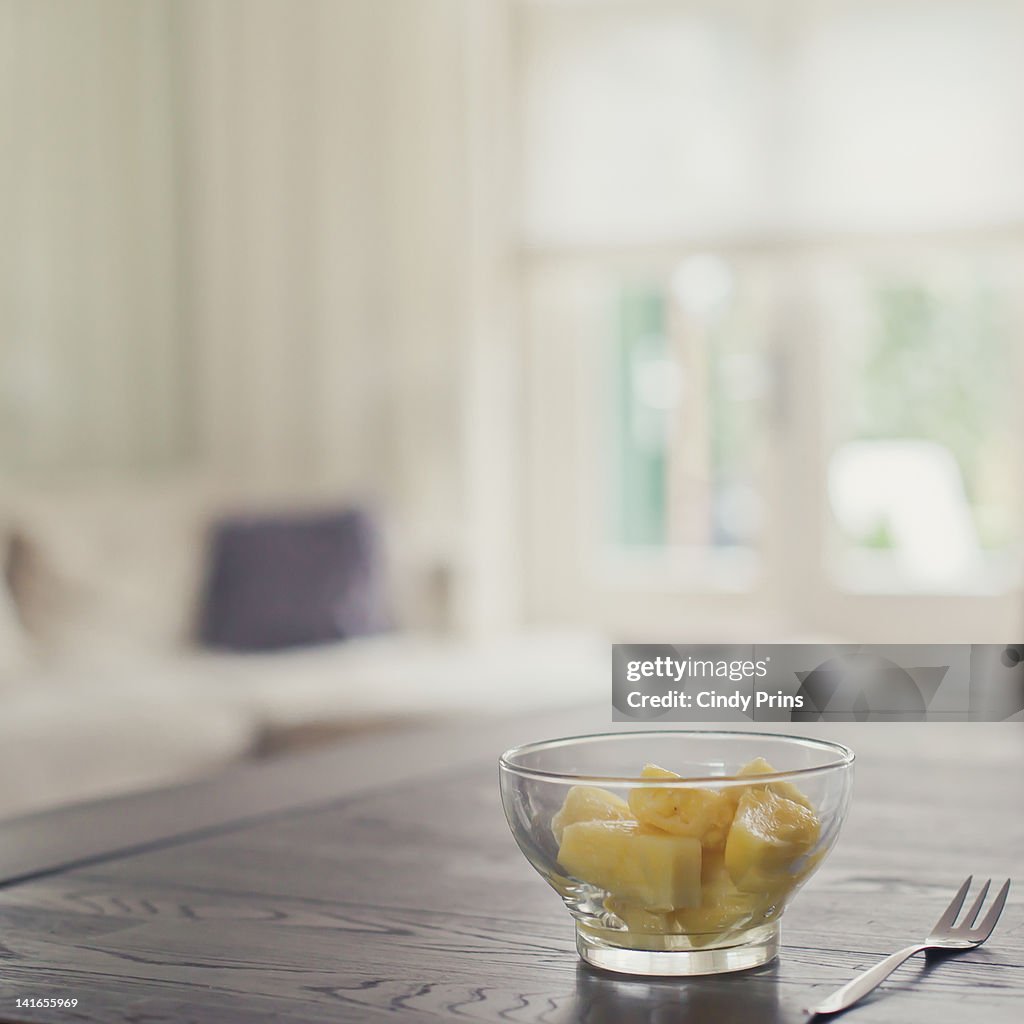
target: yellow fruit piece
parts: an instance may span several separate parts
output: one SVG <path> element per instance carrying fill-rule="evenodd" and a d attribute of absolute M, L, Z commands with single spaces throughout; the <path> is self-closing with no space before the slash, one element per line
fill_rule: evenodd
<path fill-rule="evenodd" d="M 583 821 L 610 820 L 627 820 L 633 817 L 626 801 L 612 792 L 595 787 L 583 786 L 575 786 L 569 790 L 561 808 L 553 817 L 551 825 L 553 834 L 557 842 L 561 843 L 564 828 L 568 825 Z"/>
<path fill-rule="evenodd" d="M 705 943 L 717 938 L 723 933 L 754 926 L 772 918 L 774 909 L 772 896 L 764 893 L 743 893 L 736 888 L 720 857 L 712 859 L 710 871 L 706 871 L 701 893 L 701 904 L 696 907 L 676 910 L 671 916 L 681 931 L 690 936 L 705 936 Z"/>
<path fill-rule="evenodd" d="M 609 897 L 605 902 L 605 908 L 619 917 L 631 932 L 642 934 L 651 934 L 662 935 L 680 933 L 680 928 L 674 917 L 674 912 L 670 911 L 659 912 L 636 906 L 616 897 Z"/>
<path fill-rule="evenodd" d="M 811 851 L 819 838 L 820 824 L 814 811 L 765 787 L 751 787 L 740 796 L 735 817 L 726 841 L 724 862 L 731 880 L 742 893 L 775 893 L 788 891 L 798 877 L 797 862 Z"/>
<path fill-rule="evenodd" d="M 793 785 L 783 780 L 763 784 L 761 788 L 769 789 L 784 798 L 799 804 L 813 812 L 814 807 L 805 795 Z M 742 777 L 775 774 L 776 770 L 765 758 L 758 757 L 742 767 L 736 777 Z M 733 796 L 737 802 L 740 795 L 745 791 L 745 787 L 732 787 Z"/>
<path fill-rule="evenodd" d="M 698 838 L 709 851 L 719 849 L 724 845 L 734 811 L 734 802 L 724 791 L 693 787 L 666 788 L 638 787 L 629 793 L 629 807 L 639 822 L 675 835 Z M 644 778 L 661 779 L 682 779 L 677 774 L 650 764 L 645 766 L 641 774 Z"/>
<path fill-rule="evenodd" d="M 701 845 L 698 839 L 648 830 L 634 821 L 586 821 L 564 826 L 558 860 L 566 872 L 578 879 L 603 889 L 627 902 L 651 911 L 658 911 L 698 905 L 700 901 Z"/>
<path fill-rule="evenodd" d="M 726 871 L 724 863 L 724 851 L 718 851 L 714 853 L 705 853 L 702 860 L 702 893 L 704 897 L 701 902 L 706 902 L 706 890 L 715 884 Z"/>

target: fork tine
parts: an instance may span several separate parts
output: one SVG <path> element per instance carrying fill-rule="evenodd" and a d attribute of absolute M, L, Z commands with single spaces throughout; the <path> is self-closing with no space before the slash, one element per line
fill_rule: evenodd
<path fill-rule="evenodd" d="M 1010 886 L 1010 879 L 1007 879 L 997 895 L 992 907 L 972 934 L 972 938 L 980 942 L 984 942 L 992 932 L 1004 908 Z"/>
<path fill-rule="evenodd" d="M 968 928 L 972 927 L 983 905 L 991 884 L 991 879 L 985 882 L 977 898 L 961 922 L 959 926 Z"/>
<path fill-rule="evenodd" d="M 973 875 L 969 875 L 963 883 L 944 913 L 936 923 L 933 929 L 934 933 L 951 928 L 964 902 L 973 880 Z"/>

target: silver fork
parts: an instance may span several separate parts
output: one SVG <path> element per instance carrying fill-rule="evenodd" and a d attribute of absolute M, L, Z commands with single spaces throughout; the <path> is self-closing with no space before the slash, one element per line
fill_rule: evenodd
<path fill-rule="evenodd" d="M 985 882 L 981 891 L 959 925 L 953 926 L 973 881 L 973 876 L 968 876 L 924 943 L 910 946 L 890 955 L 873 967 L 858 975 L 819 1004 L 808 1011 L 813 1014 L 834 1014 L 851 1006 L 877 987 L 899 966 L 910 957 L 920 952 L 935 949 L 953 952 L 976 948 L 989 938 L 1003 910 L 1010 885 L 1009 878 L 1002 886 L 993 904 L 981 922 L 974 926 L 990 888 L 991 880 Z"/>

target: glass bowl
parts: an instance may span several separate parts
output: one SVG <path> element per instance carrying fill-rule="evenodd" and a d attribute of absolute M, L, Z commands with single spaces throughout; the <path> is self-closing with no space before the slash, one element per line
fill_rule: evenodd
<path fill-rule="evenodd" d="M 854 755 L 847 747 L 827 741 L 766 733 L 693 730 L 656 730 L 580 736 L 527 744 L 507 751 L 498 762 L 502 802 L 512 833 L 525 856 L 561 897 L 575 921 L 578 952 L 584 961 L 598 968 L 629 974 L 664 976 L 699 975 L 746 969 L 769 962 L 777 954 L 783 910 L 835 845 L 851 796 Z"/>

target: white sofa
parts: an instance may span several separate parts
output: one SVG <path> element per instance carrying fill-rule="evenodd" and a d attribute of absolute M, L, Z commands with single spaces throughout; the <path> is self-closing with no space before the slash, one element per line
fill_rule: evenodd
<path fill-rule="evenodd" d="M 7 677 L 0 699 L 0 817 L 70 801 L 175 781 L 241 758 L 303 742 L 308 738 L 427 719 L 509 713 L 544 707 L 564 707 L 600 699 L 607 687 L 608 647 L 590 635 L 523 633 L 475 643 L 435 637 L 397 634 L 272 654 L 221 654 L 190 652 L 88 668 L 69 665 L 27 668 Z"/>
<path fill-rule="evenodd" d="M 0 818 L 61 803 L 181 780 L 230 762 L 317 736 L 429 718 L 512 712 L 600 700 L 607 690 L 609 646 L 591 633 L 525 631 L 469 641 L 429 627 L 431 599 L 436 560 L 398 557 L 394 573 L 401 614 L 415 629 L 303 649 L 252 655 L 198 650 L 190 641 L 201 577 L 205 526 L 218 511 L 254 506 L 253 498 L 193 480 L 162 480 L 146 484 L 6 489 L 0 516 L 5 538 L 18 537 L 14 595 L 0 587 Z"/>

